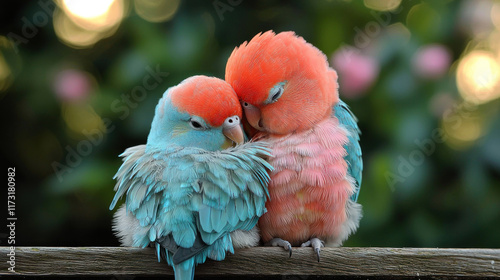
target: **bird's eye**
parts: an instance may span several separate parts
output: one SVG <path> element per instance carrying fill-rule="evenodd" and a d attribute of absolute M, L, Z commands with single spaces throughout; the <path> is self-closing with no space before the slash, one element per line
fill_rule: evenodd
<path fill-rule="evenodd" d="M 277 90 L 276 94 L 275 92 L 271 99 L 272 103 L 273 102 L 277 101 L 280 96 L 281 98 L 281 96 L 283 92 L 283 88 L 279 87 Z"/>
<path fill-rule="evenodd" d="M 265 103 L 268 104 L 276 102 L 282 95 L 284 91 L 284 88 L 285 82 L 281 82 L 277 84 L 270 90 L 268 99 L 267 99 Z"/>
<path fill-rule="evenodd" d="M 190 126 L 195 129 L 197 130 L 201 130 L 204 129 L 204 126 L 199 122 L 195 120 L 190 120 Z"/>

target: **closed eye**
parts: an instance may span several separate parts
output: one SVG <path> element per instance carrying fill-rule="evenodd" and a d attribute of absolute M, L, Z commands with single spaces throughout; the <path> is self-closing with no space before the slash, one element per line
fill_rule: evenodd
<path fill-rule="evenodd" d="M 268 99 L 267 99 L 265 103 L 268 104 L 274 103 L 274 102 L 278 101 L 281 96 L 283 95 L 284 91 L 285 82 L 281 82 L 277 84 L 270 90 Z"/>
<path fill-rule="evenodd" d="M 193 119 L 192 118 L 189 122 L 191 127 L 196 130 L 203 130 L 207 128 L 204 125 L 197 121 Z"/>
<path fill-rule="evenodd" d="M 277 92 L 272 96 L 271 101 L 274 102 L 278 100 L 281 96 L 283 92 L 283 88 L 279 87 Z"/>

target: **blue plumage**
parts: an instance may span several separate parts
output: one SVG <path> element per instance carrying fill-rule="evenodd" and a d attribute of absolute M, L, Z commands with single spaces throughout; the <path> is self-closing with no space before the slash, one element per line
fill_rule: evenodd
<path fill-rule="evenodd" d="M 360 129 L 358 127 L 356 118 L 349 108 L 348 105 L 341 100 L 337 104 L 334 108 L 335 117 L 337 117 L 341 125 L 345 127 L 349 133 L 348 137 L 349 141 L 344 147 L 345 147 L 347 154 L 344 158 L 348 164 L 348 173 L 353 177 L 355 181 L 356 189 L 354 193 L 351 198 L 355 203 L 357 200 L 359 195 L 362 178 L 362 172 L 363 168 L 362 155 L 361 148 L 359 142 Z"/>
<path fill-rule="evenodd" d="M 239 143 L 243 140 L 243 133 L 240 126 L 241 110 L 236 94 L 228 84 L 218 79 L 199 76 L 187 80 L 176 87 L 167 90 L 157 106 L 147 144 L 128 148 L 121 156 L 124 162 L 114 177 L 117 181 L 115 188 L 116 193 L 109 208 L 114 208 L 121 197 L 126 196 L 126 215 L 133 217 L 127 220 L 122 216 L 118 216 L 115 226 L 119 236 L 130 239 L 127 244 L 138 247 L 145 247 L 151 244 L 155 245 L 158 258 L 163 257 L 174 269 L 176 279 L 193 279 L 195 266 L 208 258 L 216 260 L 224 260 L 226 252 L 234 252 L 230 233 L 236 230 L 251 230 L 265 211 L 265 204 L 268 194 L 267 185 L 270 179 L 267 171 L 273 169 L 264 159 L 272 155 L 265 142 L 252 142 L 225 149 L 232 140 Z M 203 110 L 208 101 L 199 101 L 200 107 L 192 106 L 196 100 L 192 100 L 181 94 L 189 94 L 194 97 L 221 101 L 221 106 L 231 106 L 235 108 L 220 110 L 227 113 L 222 116 L 213 115 L 213 119 L 205 120 L 199 117 L 207 112 L 193 112 L 196 108 Z M 224 122 L 220 125 L 209 125 L 214 123 Z M 201 78 L 204 82 L 196 84 Z M 183 86 L 188 88 L 182 93 Z M 175 105 L 174 98 L 180 103 Z"/>
<path fill-rule="evenodd" d="M 129 148 L 123 155 L 125 161 L 116 176 L 117 180 L 116 194 L 110 207 L 112 209 L 123 194 L 127 193 L 127 211 L 131 212 L 147 230 L 147 237 L 140 235 L 133 240 L 136 246 L 145 247 L 166 235 L 172 234 L 176 245 L 186 248 L 192 247 L 198 233 L 207 246 L 193 264 L 204 262 L 207 257 L 214 256 L 217 261 L 223 259 L 226 251 L 233 251 L 229 233 L 237 229 L 249 230 L 255 226 L 258 218 L 264 211 L 267 193 L 266 184 L 269 179 L 265 169 L 270 167 L 262 157 L 270 155 L 263 142 L 244 144 L 231 149 L 218 152 L 209 152 L 196 148 L 185 148 L 169 154 L 159 150 L 150 150 L 146 153 L 146 145 Z M 167 177 L 195 164 L 202 166 L 207 172 L 199 174 L 192 171 L 189 176 L 177 176 Z M 220 165 L 222 161 L 234 165 L 237 169 L 221 172 L 208 166 Z M 248 167 L 242 164 L 241 157 L 253 158 L 253 168 L 247 171 Z M 149 185 L 143 180 L 147 177 L 156 178 L 154 184 Z M 146 168 L 136 169 L 137 163 L 143 161 L 147 162 Z M 166 252 L 168 263 L 173 266 L 172 253 Z M 182 166 L 178 164 L 171 164 L 172 160 L 184 162 Z M 236 187 L 235 180 L 246 188 Z M 182 268 L 183 273 L 189 274 L 190 270 Z M 220 173 L 217 177 L 210 170 Z M 248 201 L 243 197 L 252 197 Z M 223 237 L 223 241 L 215 242 Z M 168 168 L 172 172 L 165 172 Z"/>
<path fill-rule="evenodd" d="M 143 236 L 135 236 L 134 245 L 146 248 L 150 242 L 156 242 L 164 235 L 172 234 L 175 242 L 180 247 L 191 248 L 198 233 L 207 245 L 197 263 L 204 262 L 207 257 L 214 255 L 218 261 L 225 256 L 217 251 L 220 244 L 225 250 L 233 251 L 229 232 L 239 229 L 249 230 L 256 224 L 259 214 L 263 214 L 267 193 L 266 184 L 269 179 L 265 169 L 270 167 L 262 157 L 270 155 L 263 142 L 253 142 L 218 152 L 210 152 L 196 148 L 186 148 L 167 153 L 160 150 L 147 150 L 145 145 L 129 148 L 122 155 L 124 162 L 117 174 L 116 194 L 110 207 L 112 209 L 123 194 L 127 193 L 127 210 L 137 218 L 142 226 L 148 228 L 146 240 Z M 190 176 L 178 176 L 166 177 L 186 169 L 191 169 L 196 164 L 207 170 L 203 175 L 191 171 Z M 222 172 L 209 166 L 222 165 L 222 161 L 239 168 Z M 254 166 L 250 171 L 242 162 L 240 158 L 251 158 Z M 143 181 L 147 176 L 156 180 L 152 186 Z M 135 168 L 139 162 L 148 162 L 142 169 Z M 246 188 L 236 187 L 234 181 L 241 182 Z M 220 237 L 226 241 L 216 242 Z M 252 197 L 247 201 L 243 198 L 247 196 Z M 211 171 L 220 173 L 216 177 Z M 179 165 L 179 160 L 184 165 Z M 228 194 L 232 194 L 231 199 Z M 167 255 L 172 255 L 169 251 Z"/>

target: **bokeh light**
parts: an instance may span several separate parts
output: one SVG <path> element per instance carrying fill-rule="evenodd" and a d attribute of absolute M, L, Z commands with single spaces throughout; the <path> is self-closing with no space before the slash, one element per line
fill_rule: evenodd
<path fill-rule="evenodd" d="M 101 34 L 97 32 L 91 32 L 87 30 L 81 28 L 70 20 L 64 12 L 56 11 L 54 15 L 54 29 L 56 34 L 61 41 L 67 45 L 74 48 L 84 48 L 93 46 L 97 42 L 101 39 Z"/>
<path fill-rule="evenodd" d="M 372 86 L 379 74 L 379 65 L 376 59 L 368 55 L 362 53 L 353 48 L 348 47 L 344 47 L 335 52 L 332 56 L 332 65 L 337 71 L 339 78 L 339 85 L 342 90 L 340 91 L 343 96 L 349 98 L 355 98 L 367 93 L 367 90 Z"/>
<path fill-rule="evenodd" d="M 136 11 L 139 16 L 144 19 L 151 22 L 161 22 L 166 21 L 172 18 L 175 13 L 178 9 L 181 0 L 134 0 L 134 6 Z"/>
<path fill-rule="evenodd" d="M 491 17 L 496 14 L 496 10 L 494 8 L 494 2 L 490 0 L 467 0 L 461 2 L 461 14 L 458 18 L 460 27 L 466 34 L 474 38 L 482 38 L 485 36 L 494 28 Z"/>
<path fill-rule="evenodd" d="M 63 0 L 63 9 L 70 19 L 76 24 L 85 29 L 90 30 L 98 31 L 107 29 L 119 23 L 123 19 L 124 13 L 124 4 L 123 0 L 93 0 L 89 1 L 69 0 Z"/>
<path fill-rule="evenodd" d="M 84 1 L 78 0 L 63 0 L 64 5 L 68 10 L 72 14 L 78 17 L 86 19 L 94 19 L 105 16 L 109 10 L 114 1 L 115 0 L 88 0 Z"/>
<path fill-rule="evenodd" d="M 5 91 L 11 84 L 13 79 L 12 78 L 12 72 L 4 56 L 3 50 L 9 49 L 11 45 L 7 38 L 3 36 L 0 36 L 0 92 Z"/>
<path fill-rule="evenodd" d="M 390 38 L 399 38 L 397 39 L 400 44 L 405 44 L 409 42 L 411 38 L 411 33 L 409 29 L 408 29 L 406 25 L 400 22 L 396 22 L 396 23 L 389 25 L 385 30 L 385 31 Z"/>
<path fill-rule="evenodd" d="M 480 50 L 476 50 L 467 54 L 459 63 L 457 71 L 457 84 L 460 94 L 466 100 L 475 103 L 485 103 L 500 97 L 500 66 L 496 58 L 491 52 Z"/>
<path fill-rule="evenodd" d="M 455 103 L 455 99 L 453 98 L 453 94 L 450 92 L 439 92 L 435 94 L 434 94 L 431 99 L 429 103 L 429 112 L 431 112 L 433 116 L 437 118 L 441 118 L 447 111 L 451 110 L 451 109 Z"/>
<path fill-rule="evenodd" d="M 87 135 L 96 131 L 101 131 L 105 132 L 106 130 L 105 126 L 102 119 L 89 104 L 62 103 L 62 115 L 65 122 L 67 126 L 70 130 L 78 135 L 83 136 Z"/>
<path fill-rule="evenodd" d="M 75 48 L 84 48 L 91 47 L 100 40 L 111 36 L 115 33 L 124 17 L 126 10 L 125 2 L 122 0 L 90 1 L 82 1 L 64 0 L 59 2 L 59 6 L 62 10 L 56 10 L 54 16 L 54 27 L 56 34 L 63 43 Z"/>
<path fill-rule="evenodd" d="M 70 13 L 78 17 L 86 19 L 95 19 L 104 16 L 109 10 L 114 1 L 115 0 L 88 0 L 84 1 L 78 0 L 63 0 L 64 5 Z"/>
<path fill-rule="evenodd" d="M 490 16 L 493 23 L 497 29 L 500 29 L 500 3 L 497 2 L 492 5 L 491 12 Z"/>
<path fill-rule="evenodd" d="M 76 102 L 85 100 L 89 95 L 93 89 L 93 88 L 96 83 L 95 78 L 90 74 L 86 72 L 73 69 L 68 69 L 70 70 L 65 70 L 58 73 L 55 79 L 54 84 L 54 88 L 55 92 L 59 99 L 66 102 Z"/>
<path fill-rule="evenodd" d="M 406 20 L 406 23 L 409 29 L 412 31 L 413 35 L 421 36 L 425 35 L 430 37 L 434 36 L 439 32 L 438 28 L 442 25 L 442 16 L 436 11 L 434 7 L 424 2 L 425 3 L 418 4 L 412 7 L 408 13 Z"/>
<path fill-rule="evenodd" d="M 459 150 L 464 149 L 469 147 L 484 134 L 484 120 L 476 109 L 472 112 L 464 110 L 455 110 L 443 120 L 442 125 L 443 131 L 444 129 L 446 143 L 452 148 Z"/>
<path fill-rule="evenodd" d="M 364 2 L 365 6 L 371 9 L 379 11 L 390 11 L 394 10 L 399 7 L 400 3 L 401 5 L 401 0 L 364 0 Z"/>
<path fill-rule="evenodd" d="M 1 52 L 0 54 L 0 91 L 7 89 L 10 84 L 10 79 L 11 73 L 10 69 L 5 60 Z"/>
<path fill-rule="evenodd" d="M 415 71 L 420 77 L 428 79 L 438 79 L 444 76 L 445 73 L 447 72 L 451 62 L 451 53 L 445 46 L 437 44 L 433 44 L 429 45 L 426 45 L 420 48 L 413 57 L 412 64 Z"/>
<path fill-rule="evenodd" d="M 485 43 L 487 44 L 487 49 L 497 53 L 498 58 L 500 58 L 500 31 L 495 31 L 491 32 L 487 39 Z"/>

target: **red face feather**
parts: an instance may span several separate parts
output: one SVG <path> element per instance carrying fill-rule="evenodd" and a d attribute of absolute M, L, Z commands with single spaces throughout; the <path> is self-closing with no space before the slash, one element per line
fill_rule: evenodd
<path fill-rule="evenodd" d="M 242 117 L 242 110 L 237 95 L 228 83 L 218 78 L 202 76 L 195 76 L 185 80 L 182 84 L 182 92 L 177 88 L 172 88 L 171 97 L 172 102 L 179 110 L 184 111 L 192 115 L 196 115 L 202 118 L 213 127 L 218 127 L 222 125 L 226 118 L 233 116 L 237 116 Z"/>
<path fill-rule="evenodd" d="M 264 131 L 273 134 L 286 134 L 306 129 L 330 115 L 331 109 L 338 101 L 338 93 L 337 74 L 328 64 L 326 56 L 314 46 L 308 43 L 301 37 L 296 36 L 293 32 L 284 32 L 277 34 L 270 31 L 257 35 L 248 43 L 244 43 L 234 50 L 227 62 L 225 80 L 231 84 L 240 99 L 253 105 L 261 110 L 261 126 Z M 277 102 L 269 104 L 264 104 L 269 95 L 270 90 L 278 83 L 286 81 L 282 97 Z"/>

